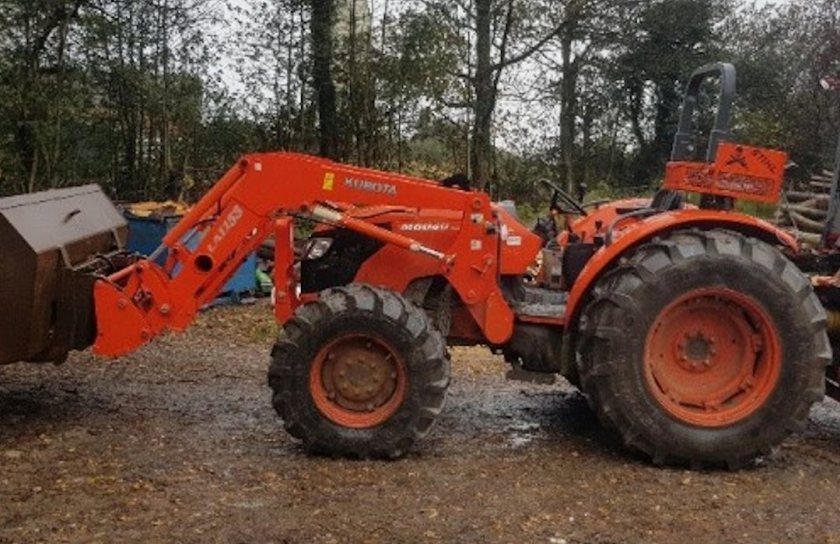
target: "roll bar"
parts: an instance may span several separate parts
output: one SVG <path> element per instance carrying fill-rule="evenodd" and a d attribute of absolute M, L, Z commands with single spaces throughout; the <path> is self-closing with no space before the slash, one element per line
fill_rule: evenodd
<path fill-rule="evenodd" d="M 703 83 L 707 80 L 713 78 L 719 78 L 721 91 L 716 119 L 714 127 L 711 131 L 706 156 L 706 162 L 711 163 L 715 161 L 718 147 L 720 143 L 731 138 L 731 118 L 736 90 L 736 69 L 731 63 L 718 62 L 703 66 L 695 71 L 690 78 L 684 97 L 678 129 L 674 141 L 671 157 L 671 161 L 690 161 L 695 157 L 697 135 L 694 126 L 693 119 L 699 100 L 699 94 Z"/>

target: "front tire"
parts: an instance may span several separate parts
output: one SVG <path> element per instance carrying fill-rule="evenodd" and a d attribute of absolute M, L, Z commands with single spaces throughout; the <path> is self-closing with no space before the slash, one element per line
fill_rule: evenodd
<path fill-rule="evenodd" d="M 603 424 L 618 431 L 626 446 L 649 456 L 657 463 L 739 467 L 768 452 L 791 433 L 804 428 L 811 405 L 823 397 L 825 367 L 832 357 L 826 333 L 824 312 L 806 277 L 774 247 L 737 233 L 719 230 L 679 232 L 639 247 L 622 264 L 599 280 L 582 318 L 578 363 L 584 389 Z"/>
<path fill-rule="evenodd" d="M 289 433 L 302 440 L 306 449 L 315 453 L 362 458 L 396 458 L 404 455 L 415 441 L 425 435 L 444 406 L 450 373 L 450 365 L 443 338 L 429 323 L 424 312 L 394 292 L 365 285 L 353 285 L 324 291 L 317 301 L 303 305 L 284 326 L 273 351 L 269 379 L 274 406 Z"/>

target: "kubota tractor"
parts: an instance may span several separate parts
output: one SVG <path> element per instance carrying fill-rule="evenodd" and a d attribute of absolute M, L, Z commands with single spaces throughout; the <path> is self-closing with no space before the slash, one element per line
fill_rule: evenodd
<path fill-rule="evenodd" d="M 123 252 L 124 224 L 95 187 L 0 200 L 1 277 L 4 312 L 0 317 L 0 362 L 62 359 L 70 350 L 92 345 L 95 353 L 114 357 L 128 354 L 164 332 L 185 330 L 202 306 L 212 300 L 243 259 L 273 233 L 275 237 L 275 314 L 282 329 L 272 353 L 269 378 L 274 404 L 288 431 L 313 451 L 361 457 L 399 457 L 425 434 L 443 408 L 451 372 L 446 344 L 484 344 L 503 353 L 509 362 L 526 371 L 563 374 L 584 391 L 604 424 L 615 429 L 627 446 L 645 453 L 656 462 L 737 467 L 766 452 L 806 422 L 810 406 L 822 397 L 831 351 L 826 332 L 826 314 L 807 277 L 785 255 L 799 252 L 793 238 L 769 223 L 732 211 L 735 199 L 774 202 L 779 196 L 786 160 L 784 153 L 727 143 L 735 74 L 731 65 L 719 64 L 702 68 L 692 77 L 663 189 L 651 200 L 628 200 L 587 208 L 556 187 L 550 206 L 569 214 L 568 228 L 548 244 L 518 221 L 513 207 L 495 204 L 484 193 L 288 153 L 258 154 L 245 157 L 220 180 L 165 238 L 161 248 L 146 259 Z M 692 118 L 702 82 L 711 75 L 721 79 L 721 105 L 705 160 L 696 161 Z M 293 232 L 299 217 L 320 223 L 296 259 Z M 701 194 L 698 207 L 684 203 L 685 192 Z M 530 274 L 537 255 L 543 255 L 540 273 Z"/>

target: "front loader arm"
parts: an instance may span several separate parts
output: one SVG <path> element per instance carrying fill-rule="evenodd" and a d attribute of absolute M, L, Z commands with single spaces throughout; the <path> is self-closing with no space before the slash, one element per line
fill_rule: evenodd
<path fill-rule="evenodd" d="M 440 261 L 440 270 L 457 291 L 491 343 L 503 343 L 512 334 L 513 316 L 499 289 L 497 276 L 499 247 L 498 223 L 486 194 L 448 188 L 421 179 L 354 167 L 304 155 L 284 153 L 246 155 L 216 184 L 166 236 L 160 249 L 149 259 L 140 260 L 124 270 L 97 281 L 94 289 L 97 329 L 95 352 L 112 357 L 130 353 L 165 330 L 186 330 L 202 306 L 213 300 L 247 255 L 254 251 L 271 232 L 277 233 L 278 319 L 285 321 L 298 303 L 293 275 L 292 231 L 294 216 L 306 216 L 343 227 Z M 410 238 L 347 215 L 331 202 L 365 205 L 388 205 L 455 210 L 461 212 L 461 231 L 450 247 L 428 248 Z M 165 266 L 156 265 L 154 258 L 166 252 Z"/>

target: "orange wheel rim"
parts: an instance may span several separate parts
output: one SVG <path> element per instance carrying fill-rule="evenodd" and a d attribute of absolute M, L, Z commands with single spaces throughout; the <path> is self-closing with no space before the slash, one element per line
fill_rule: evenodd
<path fill-rule="evenodd" d="M 405 399 L 407 387 L 407 374 L 402 359 L 384 342 L 372 336 L 357 334 L 343 336 L 331 342 L 319 351 L 310 369 L 309 380 L 310 393 L 317 408 L 327 419 L 339 425 L 350 428 L 369 428 L 385 423 L 399 408 Z"/>
<path fill-rule="evenodd" d="M 644 356 L 645 379 L 648 389 L 669 415 L 680 421 L 702 427 L 720 427 L 730 425 L 750 416 L 764 405 L 773 392 L 780 376 L 782 363 L 781 343 L 774 323 L 765 310 L 751 297 L 724 287 L 696 289 L 684 295 L 661 311 L 647 337 Z"/>

